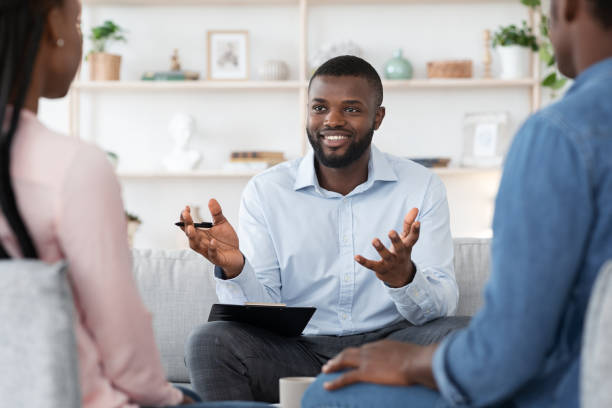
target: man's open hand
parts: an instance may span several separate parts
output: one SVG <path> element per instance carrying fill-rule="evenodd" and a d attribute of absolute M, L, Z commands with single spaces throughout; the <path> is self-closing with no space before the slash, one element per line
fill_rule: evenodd
<path fill-rule="evenodd" d="M 207 230 L 195 228 L 193 224 L 193 220 L 188 205 L 181 213 L 180 218 L 185 224 L 182 228 L 189 240 L 190 248 L 197 252 L 206 258 L 211 262 L 223 269 L 227 278 L 233 278 L 240 274 L 244 265 L 244 259 L 242 254 L 239 249 L 239 242 L 238 237 L 234 229 L 224 216 L 220 205 L 215 199 L 211 199 L 208 204 L 209 210 L 211 214 L 213 222 L 213 227 Z"/>
<path fill-rule="evenodd" d="M 364 345 L 358 348 L 348 348 L 326 363 L 321 370 L 326 373 L 349 370 L 333 381 L 323 384 L 327 390 L 334 390 L 358 382 L 367 382 L 385 385 L 404 386 L 419 384 L 435 389 L 436 385 L 432 369 L 433 355 L 438 345 L 422 346 L 388 340 L 384 340 Z"/>
<path fill-rule="evenodd" d="M 411 258 L 412 250 L 418 240 L 420 231 L 420 222 L 416 221 L 418 213 L 418 209 L 414 208 L 405 216 L 402 235 L 400 235 L 394 230 L 390 231 L 388 235 L 392 244 L 392 248 L 387 249 L 377 237 L 371 243 L 380 255 L 382 259 L 378 261 L 369 260 L 360 255 L 355 256 L 355 260 L 361 265 L 375 272 L 377 277 L 388 285 L 395 288 L 402 287 L 408 284 L 413 280 L 416 270 Z"/>

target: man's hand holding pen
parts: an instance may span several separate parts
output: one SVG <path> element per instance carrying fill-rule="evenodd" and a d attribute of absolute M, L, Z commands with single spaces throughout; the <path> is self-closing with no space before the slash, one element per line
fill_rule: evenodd
<path fill-rule="evenodd" d="M 213 221 L 212 226 L 208 229 L 197 228 L 192 219 L 188 205 L 181 213 L 180 220 L 184 223 L 181 228 L 185 233 L 189 240 L 190 248 L 203 256 L 211 262 L 223 269 L 226 277 L 232 279 L 240 274 L 244 266 L 244 258 L 239 249 L 239 242 L 238 237 L 234 229 L 224 216 L 220 205 L 215 199 L 211 199 L 208 204 L 209 209 Z"/>

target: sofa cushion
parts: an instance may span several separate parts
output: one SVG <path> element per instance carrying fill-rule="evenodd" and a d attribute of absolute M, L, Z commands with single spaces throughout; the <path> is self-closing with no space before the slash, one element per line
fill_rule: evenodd
<path fill-rule="evenodd" d="M 473 316 L 478 309 L 482 306 L 483 300 L 483 289 L 489 277 L 490 269 L 490 239 L 464 238 L 456 238 L 454 241 L 454 266 L 456 279 L 459 289 L 459 301 L 456 316 Z"/>
<path fill-rule="evenodd" d="M 218 302 L 213 275 L 214 271 L 213 265 L 201 256 L 190 250 L 153 250 L 133 249 L 133 256 L 135 277 L 145 304 L 152 313 L 156 339 L 163 363 L 170 381 L 180 383 L 189 382 L 188 372 L 184 364 L 184 345 L 191 331 L 200 324 L 206 322 L 212 304 Z M 489 275 L 489 263 L 490 239 L 459 238 L 454 240 L 455 258 L 454 262 L 456 278 L 459 288 L 459 302 L 456 314 L 460 316 L 471 316 L 482 304 L 482 292 Z"/>
<path fill-rule="evenodd" d="M 581 406 L 585 408 L 606 407 L 612 407 L 612 391 L 610 387 L 610 375 L 612 371 L 612 323 L 612 261 L 610 261 L 602 269 L 598 276 L 592 292 L 587 311 L 582 348 L 581 373 Z"/>
<path fill-rule="evenodd" d="M 207 321 L 211 305 L 217 301 L 213 276 L 213 266 L 203 257 L 190 250 L 146 250 L 134 249 L 132 253 L 134 264 L 133 270 L 144 303 L 152 314 L 156 340 L 169 381 L 176 382 L 189 382 L 188 372 L 184 364 L 183 350 L 185 342 L 190 332 L 197 326 Z"/>

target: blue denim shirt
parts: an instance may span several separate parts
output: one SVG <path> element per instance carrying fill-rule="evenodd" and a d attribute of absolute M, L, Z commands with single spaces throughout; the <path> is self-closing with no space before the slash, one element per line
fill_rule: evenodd
<path fill-rule="evenodd" d="M 508 155 L 496 203 L 492 249 L 492 273 L 485 291 L 485 304 L 468 327 L 443 342 L 434 357 L 434 374 L 441 392 L 452 405 L 466 404 L 480 406 L 508 400 L 520 407 L 579 407 L 579 371 L 582 331 L 587 304 L 595 278 L 604 261 L 612 258 L 612 58 L 593 65 L 581 74 L 563 99 L 531 117 L 518 133 Z"/>

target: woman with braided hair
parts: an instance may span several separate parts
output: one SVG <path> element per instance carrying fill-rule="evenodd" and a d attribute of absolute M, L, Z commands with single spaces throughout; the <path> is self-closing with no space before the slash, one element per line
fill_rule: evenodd
<path fill-rule="evenodd" d="M 75 326 L 78 348 L 82 403 L 85 408 L 106 408 L 144 406 L 169 406 L 193 402 L 166 381 L 154 340 L 150 314 L 143 305 L 131 273 L 131 260 L 127 242 L 126 223 L 118 183 L 104 152 L 79 140 L 54 133 L 46 128 L 36 117 L 39 97 L 58 98 L 65 96 L 78 68 L 82 55 L 82 36 L 80 30 L 81 6 L 79 0 L 0 0 L 0 122 L 1 127 L 0 148 L 0 258 L 38 258 L 50 264 L 65 258 L 69 264 L 69 279 L 74 295 L 77 316 Z"/>

